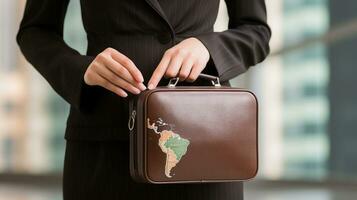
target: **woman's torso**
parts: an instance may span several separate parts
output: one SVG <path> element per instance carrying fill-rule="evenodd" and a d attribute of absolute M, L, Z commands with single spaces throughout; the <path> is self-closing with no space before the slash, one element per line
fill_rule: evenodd
<path fill-rule="evenodd" d="M 217 16 L 219 5 L 219 0 L 192 0 L 188 1 L 176 0 L 119 0 L 121 1 L 105 0 L 100 1 L 94 0 L 81 0 L 82 17 L 85 30 L 87 34 L 88 44 L 87 55 L 95 56 L 106 48 L 111 47 L 124 54 L 132 60 L 142 73 L 145 80 L 144 82 L 145 86 L 166 50 L 188 37 L 204 33 L 213 31 L 213 26 Z M 127 99 L 118 96 L 111 92 L 101 88 L 95 92 L 95 99 L 85 99 L 85 101 L 94 101 L 88 112 L 82 113 L 71 107 L 69 117 L 67 121 L 66 139 L 97 139 L 101 140 L 112 139 L 128 139 L 128 131 L 127 126 L 128 112 Z M 183 82 L 182 85 L 209 85 L 211 82 L 198 80 L 193 83 Z M 210 74 L 215 74 L 213 63 L 208 63 L 203 72 Z M 161 4 L 162 10 L 166 16 L 166 21 L 156 10 L 159 6 L 152 6 L 154 2 Z M 163 78 L 159 85 L 166 85 L 168 80 Z M 222 85 L 230 85 L 227 82 Z"/>

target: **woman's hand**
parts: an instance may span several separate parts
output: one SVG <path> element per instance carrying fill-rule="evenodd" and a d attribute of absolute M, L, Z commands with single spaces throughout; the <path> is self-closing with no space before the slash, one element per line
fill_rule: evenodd
<path fill-rule="evenodd" d="M 178 75 L 180 81 L 187 80 L 185 81 L 191 82 L 195 81 L 200 73 L 202 72 L 206 65 L 209 60 L 210 56 L 209 52 L 205 46 L 197 38 L 191 37 L 182 41 L 173 47 L 169 49 L 165 52 L 163 57 L 159 64 L 153 73 L 151 78 L 148 83 L 148 88 L 151 89 L 155 88 L 163 76 L 167 78 L 172 77 L 177 77 Z"/>
<path fill-rule="evenodd" d="M 141 73 L 132 61 L 127 57 L 113 48 L 108 48 L 96 56 L 85 72 L 84 79 L 85 83 L 89 85 L 98 85 L 103 87 L 113 92 L 122 97 L 126 97 L 128 94 L 123 90 L 126 90 L 134 94 L 138 94 L 142 91 L 146 89 L 145 85 L 143 83 L 144 79 Z"/>

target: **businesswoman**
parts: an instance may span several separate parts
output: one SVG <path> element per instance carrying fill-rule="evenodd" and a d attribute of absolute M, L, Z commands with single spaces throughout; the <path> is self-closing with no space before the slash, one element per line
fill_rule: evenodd
<path fill-rule="evenodd" d="M 180 77 L 179 85 L 210 85 L 209 81 L 197 79 L 199 72 L 219 76 L 222 85 L 230 85 L 229 80 L 246 71 L 249 67 L 261 62 L 269 52 L 268 43 L 271 33 L 266 21 L 266 10 L 264 0 L 225 0 L 228 9 L 229 19 L 228 30 L 220 32 L 212 32 L 218 11 L 220 0 L 81 0 L 82 18 L 88 41 L 87 55 L 82 55 L 67 45 L 63 40 L 63 23 L 69 0 L 27 0 L 24 14 L 16 39 L 25 57 L 48 82 L 55 91 L 71 105 L 65 133 L 66 145 L 63 180 L 63 195 L 65 200 L 96 199 L 145 199 L 166 200 L 215 199 L 220 200 L 243 199 L 243 188 L 241 183 L 219 183 L 156 185 L 137 183 L 132 180 L 129 173 L 129 132 L 127 127 L 128 117 L 128 95 L 136 95 L 144 90 L 167 84 L 170 77 Z"/>

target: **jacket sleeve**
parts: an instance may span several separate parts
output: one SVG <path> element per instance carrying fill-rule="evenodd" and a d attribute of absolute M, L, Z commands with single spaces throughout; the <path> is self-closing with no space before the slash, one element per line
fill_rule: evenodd
<path fill-rule="evenodd" d="M 268 45 L 271 35 L 271 30 L 266 21 L 266 9 L 264 0 L 225 0 L 227 7 L 229 19 L 227 30 L 219 32 L 209 32 L 194 36 L 201 41 L 206 47 L 210 53 L 210 58 L 209 62 L 213 63 L 218 73 L 217 74 L 222 82 L 233 78 L 246 71 L 251 66 L 263 61 L 270 51 L 269 44 Z"/>
<path fill-rule="evenodd" d="M 63 39 L 63 27 L 65 14 L 68 6 L 69 0 L 27 0 L 24 13 L 18 32 L 16 36 L 16 40 L 24 56 L 45 79 L 56 92 L 70 104 L 80 111 L 84 111 L 84 104 L 93 86 L 87 85 L 84 81 L 84 74 L 87 68 L 95 57 L 82 55 L 78 52 L 67 45 Z"/>

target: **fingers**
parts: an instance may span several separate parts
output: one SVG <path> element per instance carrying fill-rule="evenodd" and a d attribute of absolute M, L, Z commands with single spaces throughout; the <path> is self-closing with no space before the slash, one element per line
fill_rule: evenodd
<path fill-rule="evenodd" d="M 189 82 L 194 82 L 198 77 L 202 70 L 202 68 L 200 64 L 199 63 L 195 63 L 192 67 L 191 71 L 189 75 L 185 80 Z"/>
<path fill-rule="evenodd" d="M 121 78 L 125 80 L 127 82 L 131 84 L 135 87 L 138 88 L 143 91 L 144 90 L 146 89 L 145 85 L 143 83 L 136 80 L 134 78 L 126 68 L 119 63 L 115 61 L 112 57 L 108 57 L 104 62 L 105 65 L 108 69 L 109 70 L 115 74 L 111 74 L 112 77 L 113 75 L 112 79 L 114 79 L 114 75 L 116 75 Z M 110 73 L 108 72 L 107 72 L 108 74 Z"/>
<path fill-rule="evenodd" d="M 144 79 L 141 73 L 137 67 L 135 65 L 128 57 L 116 50 L 112 49 L 109 50 L 113 59 L 119 63 L 129 71 L 129 72 L 135 80 L 139 82 L 143 82 L 144 80 Z"/>
<path fill-rule="evenodd" d="M 113 92 L 118 95 L 122 97 L 127 97 L 128 95 L 123 89 L 113 84 L 109 81 L 103 77 L 98 74 L 94 74 L 93 77 L 93 78 L 97 80 L 99 85 L 107 89 L 108 90 Z"/>
<path fill-rule="evenodd" d="M 184 60 L 182 65 L 178 76 L 179 76 L 179 80 L 182 81 L 186 80 L 190 73 L 193 66 L 193 58 L 192 60 L 189 56 L 189 58 Z"/>
<path fill-rule="evenodd" d="M 164 76 L 167 78 L 172 77 L 176 77 L 181 67 L 183 59 L 183 56 L 181 54 L 177 54 L 177 55 L 170 59 L 170 63 L 169 63 L 165 73 Z"/>
<path fill-rule="evenodd" d="M 107 68 L 105 67 L 102 67 L 98 68 L 98 74 L 112 84 L 124 89 L 134 94 L 139 94 L 141 91 L 137 88 L 133 86 L 133 85 L 117 75 Z"/>
<path fill-rule="evenodd" d="M 148 83 L 148 88 L 152 89 L 156 87 L 163 76 L 165 75 L 166 78 L 178 76 L 180 81 L 187 80 L 191 82 L 195 81 L 199 75 L 203 70 L 205 68 L 210 56 L 208 49 L 197 38 L 191 37 L 182 41 L 173 47 L 167 50 L 164 54 L 162 59 L 157 67 L 154 71 L 151 78 Z"/>
<path fill-rule="evenodd" d="M 155 88 L 165 73 L 166 71 L 166 69 L 170 61 L 171 56 L 165 52 L 165 53 L 162 59 L 157 67 L 154 71 L 148 83 L 148 89 L 152 89 Z"/>
<path fill-rule="evenodd" d="M 163 76 L 167 78 L 172 77 L 177 77 L 178 75 L 180 81 L 186 80 L 189 82 L 195 81 L 205 66 L 200 63 L 197 59 L 194 59 L 192 55 L 183 51 L 176 50 L 173 54 L 170 50 L 165 53 L 157 68 L 155 70 L 148 84 L 148 88 L 151 89 L 155 88 Z"/>
<path fill-rule="evenodd" d="M 115 50 L 116 49 L 108 48 L 96 56 L 96 57 L 89 66 L 86 71 L 84 77 L 84 81 L 89 85 L 98 85 L 103 87 L 119 95 L 119 96 L 126 97 L 127 95 L 126 91 L 130 92 L 134 94 L 139 94 L 141 91 L 147 89 L 143 83 L 143 77 L 141 73 L 131 60 L 124 55 Z M 115 56 L 116 60 L 112 58 Z"/>

